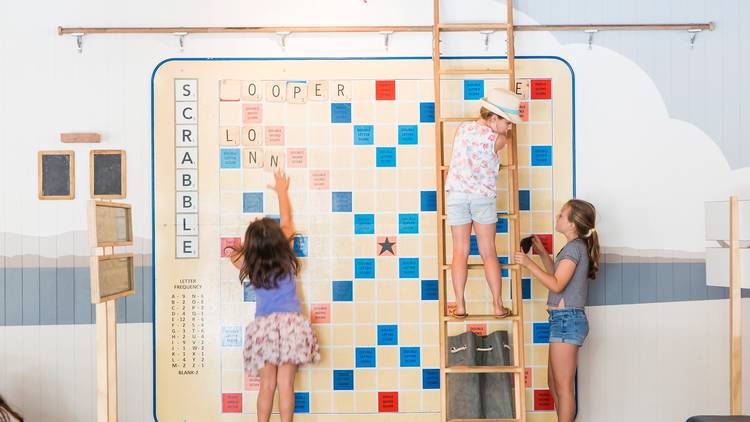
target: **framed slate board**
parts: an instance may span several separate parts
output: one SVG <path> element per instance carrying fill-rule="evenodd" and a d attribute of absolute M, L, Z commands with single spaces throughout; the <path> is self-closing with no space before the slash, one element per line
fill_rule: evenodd
<path fill-rule="evenodd" d="M 102 247 L 129 246 L 133 244 L 132 214 L 130 205 L 128 204 L 90 200 L 88 213 L 89 219 L 89 225 L 90 247 Z"/>
<path fill-rule="evenodd" d="M 98 256 L 91 256 L 90 263 L 91 302 L 95 304 L 134 294 L 135 290 L 134 283 L 134 262 L 132 254 L 114 254 L 116 255 Z"/>
<path fill-rule="evenodd" d="M 70 200 L 75 198 L 75 158 L 74 151 L 68 150 L 64 151 L 38 151 L 38 198 L 42 200 Z"/>
<path fill-rule="evenodd" d="M 105 199 L 121 199 L 126 197 L 126 155 L 124 150 L 92 150 L 90 153 L 90 189 L 92 198 Z"/>

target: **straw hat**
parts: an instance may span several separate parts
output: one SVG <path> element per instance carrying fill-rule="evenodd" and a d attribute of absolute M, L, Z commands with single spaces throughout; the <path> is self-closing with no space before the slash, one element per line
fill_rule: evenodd
<path fill-rule="evenodd" d="M 491 90 L 488 95 L 482 98 L 480 102 L 480 105 L 490 111 L 516 124 L 523 122 L 520 116 L 520 97 L 512 93 L 506 89 L 497 88 Z"/>

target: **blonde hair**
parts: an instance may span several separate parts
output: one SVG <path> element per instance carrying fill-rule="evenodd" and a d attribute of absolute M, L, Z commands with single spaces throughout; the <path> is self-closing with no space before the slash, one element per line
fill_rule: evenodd
<path fill-rule="evenodd" d="M 588 279 L 595 279 L 599 269 L 600 250 L 598 236 L 595 226 L 596 214 L 596 209 L 592 204 L 586 201 L 578 199 L 570 199 L 562 208 L 568 207 L 569 211 L 568 220 L 575 225 L 578 236 L 587 243 L 587 249 L 590 260 L 588 275 Z"/>
<path fill-rule="evenodd" d="M 505 118 L 495 113 L 484 107 L 481 107 L 479 112 L 480 116 L 482 119 L 486 120 L 492 117 L 492 116 L 496 116 L 501 119 L 505 119 Z"/>

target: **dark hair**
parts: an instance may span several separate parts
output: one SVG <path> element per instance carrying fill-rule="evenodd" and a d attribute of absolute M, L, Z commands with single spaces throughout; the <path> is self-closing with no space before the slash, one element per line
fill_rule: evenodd
<path fill-rule="evenodd" d="M 23 422 L 23 417 L 19 414 L 10 408 L 10 407 L 1 395 L 0 398 L 0 422 L 9 422 L 13 421 L 12 417 L 19 422 Z"/>
<path fill-rule="evenodd" d="M 239 274 L 240 283 L 244 283 L 246 279 L 256 288 L 270 289 L 278 287 L 278 279 L 288 275 L 297 275 L 299 268 L 299 262 L 290 243 L 291 239 L 287 238 L 278 222 L 269 218 L 263 218 L 252 222 L 246 229 L 244 240 L 241 247 L 235 249 L 235 256 L 242 256 L 244 260 Z"/>
<path fill-rule="evenodd" d="M 599 245 L 598 234 L 595 229 L 596 211 L 595 207 L 590 203 L 586 201 L 578 199 L 571 199 L 565 204 L 563 208 L 568 207 L 569 211 L 568 220 L 575 225 L 578 236 L 586 242 L 590 262 L 588 272 L 588 279 L 595 279 L 599 269 L 600 248 Z"/>

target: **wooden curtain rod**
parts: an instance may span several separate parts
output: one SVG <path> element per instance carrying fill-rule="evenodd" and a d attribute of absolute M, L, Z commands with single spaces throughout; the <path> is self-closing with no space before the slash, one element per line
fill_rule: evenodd
<path fill-rule="evenodd" d="M 62 27 L 58 27 L 58 35 L 105 34 L 139 34 L 158 33 L 179 34 L 208 33 L 337 33 L 398 32 L 431 32 L 435 29 L 431 26 L 327 26 L 313 27 L 309 26 L 291 27 Z M 591 31 L 676 30 L 714 30 L 714 23 L 675 24 L 599 24 L 571 25 L 513 25 L 513 31 Z M 481 23 L 477 24 L 441 24 L 441 30 L 459 32 L 486 30 L 507 30 L 507 25 L 500 23 Z"/>

